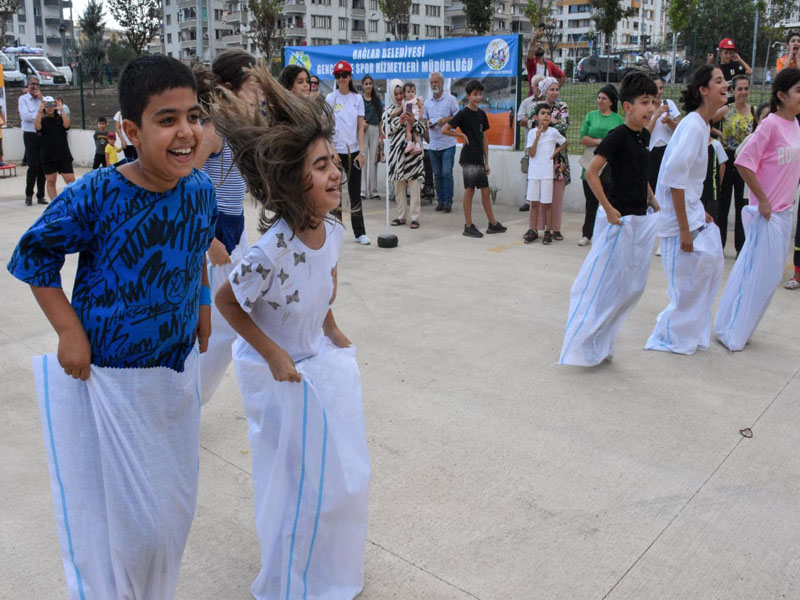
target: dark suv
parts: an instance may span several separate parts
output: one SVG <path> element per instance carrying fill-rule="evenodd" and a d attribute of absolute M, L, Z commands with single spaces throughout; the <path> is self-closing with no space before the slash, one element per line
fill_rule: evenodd
<path fill-rule="evenodd" d="M 606 73 L 608 68 L 608 80 L 611 82 L 619 82 L 627 71 L 626 66 L 621 59 L 615 57 L 601 56 L 594 55 L 581 59 L 577 66 L 576 75 L 577 80 L 581 82 L 588 82 L 593 83 L 606 81 Z"/>

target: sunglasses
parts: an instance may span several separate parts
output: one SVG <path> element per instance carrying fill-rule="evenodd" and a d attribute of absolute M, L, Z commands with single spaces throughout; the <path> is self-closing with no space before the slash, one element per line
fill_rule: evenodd
<path fill-rule="evenodd" d="M 352 75 L 349 73 L 339 73 L 335 75 L 336 80 L 337 79 L 344 78 L 348 78 Z"/>
<path fill-rule="evenodd" d="M 308 83 L 312 86 L 319 86 L 319 81 L 315 80 L 312 80 Z"/>

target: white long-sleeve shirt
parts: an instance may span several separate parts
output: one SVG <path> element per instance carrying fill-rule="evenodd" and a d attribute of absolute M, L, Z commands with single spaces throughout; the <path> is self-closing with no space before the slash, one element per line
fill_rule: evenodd
<path fill-rule="evenodd" d="M 30 93 L 26 93 L 19 98 L 18 103 L 18 108 L 23 132 L 36 132 L 34 122 L 40 108 L 41 98 L 33 98 Z"/>

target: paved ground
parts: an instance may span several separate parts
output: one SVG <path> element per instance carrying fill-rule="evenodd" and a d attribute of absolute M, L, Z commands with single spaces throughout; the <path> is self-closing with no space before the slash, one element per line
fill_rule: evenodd
<path fill-rule="evenodd" d="M 525 224 L 514 208 L 500 207 L 497 213 L 510 232 L 477 240 L 461 237 L 461 214 L 442 215 L 425 206 L 419 231 L 400 230 L 400 248 L 389 250 L 345 244 L 341 258 L 337 321 L 358 347 L 373 473 L 364 599 L 755 599 L 800 598 L 800 458 L 799 293 L 779 289 L 750 346 L 734 355 L 717 344 L 693 358 L 641 350 L 667 297 L 659 259 L 653 259 L 648 289 L 622 332 L 614 361 L 592 370 L 556 366 L 567 309 L 569 288 L 586 252 L 575 245 L 582 215 L 567 215 L 563 243 L 521 245 Z M 29 292 L 3 270 L 0 279 L 4 317 L 0 321 L 0 363 L 3 375 L 0 462 L 0 598 L 47 600 L 65 596 L 43 445 L 32 380 L 30 355 L 54 350 L 56 339 Z M 178 599 L 245 599 L 259 563 L 259 549 L 252 522 L 250 464 L 244 415 L 231 369 L 215 399 L 203 410 L 200 494 L 182 570 Z M 22 179 L 0 181 L 0 257 L 4 266 L 17 239 L 41 209 L 22 205 Z M 379 202 L 367 203 L 367 230 L 375 240 L 383 222 Z M 752 440 L 739 435 L 745 426 L 753 429 Z M 68 261 L 68 281 L 76 261 Z"/>

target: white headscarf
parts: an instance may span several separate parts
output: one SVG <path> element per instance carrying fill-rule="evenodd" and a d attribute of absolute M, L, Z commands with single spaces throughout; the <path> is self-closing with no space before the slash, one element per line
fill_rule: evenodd
<path fill-rule="evenodd" d="M 390 104 L 395 105 L 394 94 L 394 90 L 398 87 L 403 88 L 403 84 L 402 80 L 396 78 L 389 80 L 387 87 L 387 106 Z"/>
<path fill-rule="evenodd" d="M 547 77 L 539 83 L 539 88 L 540 96 L 544 96 L 547 89 L 553 85 L 558 83 L 558 79 L 551 77 Z"/>

